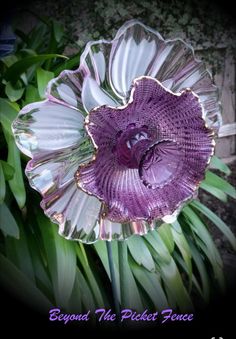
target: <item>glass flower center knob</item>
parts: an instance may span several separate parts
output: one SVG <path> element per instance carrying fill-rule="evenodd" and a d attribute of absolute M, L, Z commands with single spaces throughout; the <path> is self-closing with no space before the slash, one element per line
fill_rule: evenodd
<path fill-rule="evenodd" d="M 176 142 L 166 139 L 162 140 L 158 140 L 158 130 L 149 128 L 145 125 L 137 129 L 135 122 L 129 125 L 127 130 L 123 132 L 119 130 L 117 137 L 117 142 L 114 150 L 116 153 L 119 164 L 127 166 L 127 168 L 138 169 L 139 175 L 145 186 L 152 189 L 163 186 L 169 182 L 173 178 L 176 171 L 180 168 L 182 156 L 182 152 Z"/>
<path fill-rule="evenodd" d="M 162 187 L 170 182 L 175 176 L 182 167 L 181 164 L 182 164 L 181 160 L 184 158 L 183 153 L 177 143 L 173 141 L 169 140 L 163 140 L 158 142 L 152 146 L 146 151 L 142 157 L 140 164 L 139 170 L 139 174 L 144 184 L 149 188 L 153 189 Z"/>

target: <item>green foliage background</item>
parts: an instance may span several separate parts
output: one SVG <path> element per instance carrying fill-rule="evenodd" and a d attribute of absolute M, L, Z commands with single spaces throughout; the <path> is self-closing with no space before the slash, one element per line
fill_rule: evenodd
<path fill-rule="evenodd" d="M 141 5 L 137 0 L 133 1 L 127 7 L 122 0 L 117 2 L 104 0 L 95 2 L 93 7 L 88 6 L 81 18 L 81 34 L 72 46 L 73 36 L 77 34 L 72 24 L 76 1 L 72 1 L 70 7 L 64 9 L 64 19 L 67 24 L 44 17 L 38 18 L 39 23 L 27 34 L 16 26 L 17 42 L 15 53 L 2 59 L 0 63 L 0 147 L 1 151 L 0 170 L 0 211 L 1 215 L 0 258 L 0 281 L 25 302 L 46 313 L 53 304 L 69 312 L 79 312 L 85 310 L 114 306 L 110 277 L 106 244 L 100 241 L 92 245 L 88 245 L 63 239 L 57 232 L 57 225 L 51 223 L 39 207 L 40 195 L 30 188 L 24 174 L 27 158 L 19 152 L 15 144 L 11 129 L 11 124 L 20 109 L 26 104 L 44 99 L 44 92 L 48 81 L 65 69 L 72 69 L 78 67 L 82 48 L 87 40 L 103 37 L 110 38 L 121 23 L 135 15 L 154 28 L 161 27 L 160 31 L 166 38 L 171 30 L 177 34 L 184 24 L 187 28 L 187 37 L 191 40 L 191 34 L 196 34 L 195 26 L 200 27 L 197 17 L 202 13 L 177 6 L 177 2 L 173 1 L 174 12 L 162 4 L 158 9 L 155 1 L 143 1 Z M 236 241 L 231 229 L 212 211 L 197 199 L 187 205 L 180 214 L 178 220 L 172 224 L 161 224 L 157 229 L 142 237 L 134 236 L 122 244 L 112 241 L 112 249 L 116 278 L 121 306 L 142 311 L 146 308 L 156 310 L 171 307 L 183 311 L 195 307 L 201 307 L 225 289 L 222 259 L 208 229 L 209 220 L 217 227 L 228 240 L 235 251 Z M 207 191 L 225 204 L 228 197 L 236 198 L 235 189 L 223 178 L 208 170 L 199 190 Z M 214 155 L 210 166 L 226 176 L 230 174 L 229 168 Z M 68 58 L 63 53 L 68 46 L 73 47 L 73 54 Z M 204 45 L 203 31 L 200 30 L 198 44 Z M 60 1 L 54 13 L 56 17 L 64 1 Z M 223 25 L 219 18 L 215 17 L 219 25 Z M 229 29 L 229 42 L 233 33 Z M 84 8 L 81 0 L 79 5 Z M 209 26 L 208 33 L 212 30 Z"/>

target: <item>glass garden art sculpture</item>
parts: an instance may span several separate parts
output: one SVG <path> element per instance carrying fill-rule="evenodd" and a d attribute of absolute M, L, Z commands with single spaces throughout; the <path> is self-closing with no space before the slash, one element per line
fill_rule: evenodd
<path fill-rule="evenodd" d="M 101 40 L 88 43 L 82 55 L 79 68 L 74 71 L 64 71 L 56 78 L 49 82 L 46 93 L 46 100 L 27 105 L 20 112 L 13 124 L 13 129 L 17 145 L 23 153 L 32 158 L 27 164 L 26 174 L 32 187 L 41 193 L 43 199 L 41 205 L 48 217 L 59 225 L 59 233 L 65 237 L 89 243 L 101 239 L 108 240 L 115 239 L 122 240 L 133 234 L 144 234 L 155 227 L 158 221 L 172 222 L 177 216 L 183 205 L 195 196 L 199 183 L 204 178 L 205 170 L 214 151 L 214 136 L 222 122 L 216 86 L 212 84 L 212 79 L 203 62 L 196 59 L 192 48 L 180 39 L 164 40 L 160 34 L 136 20 L 131 20 L 121 27 L 112 41 Z"/>

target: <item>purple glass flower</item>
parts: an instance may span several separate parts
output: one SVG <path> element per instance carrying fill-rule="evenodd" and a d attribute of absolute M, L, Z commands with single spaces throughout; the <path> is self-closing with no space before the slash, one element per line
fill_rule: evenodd
<path fill-rule="evenodd" d="M 157 80 L 147 77 L 142 77 L 135 80 L 130 99 L 127 105 L 116 108 L 108 106 L 101 106 L 92 110 L 86 119 L 86 128 L 97 150 L 96 158 L 88 164 L 82 165 L 76 173 L 76 179 L 80 188 L 97 197 L 106 204 L 102 212 L 102 217 L 116 222 L 125 223 L 135 220 L 146 220 L 151 223 L 154 219 L 160 219 L 173 214 L 181 204 L 192 196 L 204 174 L 206 166 L 213 151 L 212 131 L 205 126 L 205 122 L 202 116 L 202 109 L 197 97 L 189 89 L 178 95 L 166 90 Z"/>
<path fill-rule="evenodd" d="M 102 40 L 88 43 L 81 57 L 80 66 L 76 71 L 65 71 L 48 84 L 46 101 L 30 104 L 22 109 L 13 124 L 13 129 L 18 147 L 27 155 L 32 158 L 27 165 L 26 174 L 32 187 L 39 191 L 43 198 L 41 205 L 47 215 L 55 222 L 59 224 L 59 233 L 67 238 L 88 242 L 93 242 L 99 239 L 123 239 L 133 234 L 144 234 L 155 227 L 158 220 L 162 219 L 167 222 L 174 220 L 184 203 L 193 198 L 200 181 L 204 178 L 204 174 L 214 149 L 213 135 L 221 125 L 221 116 L 216 87 L 212 83 L 212 78 L 202 62 L 195 59 L 192 48 L 179 39 L 165 41 L 158 33 L 135 20 L 131 20 L 122 26 L 112 41 Z"/>

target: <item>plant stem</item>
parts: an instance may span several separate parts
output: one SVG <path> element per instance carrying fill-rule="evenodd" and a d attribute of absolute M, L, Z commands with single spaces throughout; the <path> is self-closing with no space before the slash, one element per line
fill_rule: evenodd
<path fill-rule="evenodd" d="M 110 275 L 112 287 L 113 297 L 114 301 L 115 309 L 117 315 L 117 319 L 119 320 L 120 314 L 120 309 L 118 295 L 118 291 L 115 277 L 114 262 L 113 263 L 112 249 L 111 242 L 110 241 L 106 241 L 106 245 L 107 249 L 108 259 L 109 265 Z"/>
<path fill-rule="evenodd" d="M 123 308 L 124 308 L 128 307 L 129 303 L 129 294 L 128 289 L 129 291 L 128 275 L 127 268 L 128 262 L 127 245 L 126 241 L 118 241 L 118 249 L 119 263 L 120 283 L 121 306 Z"/>

